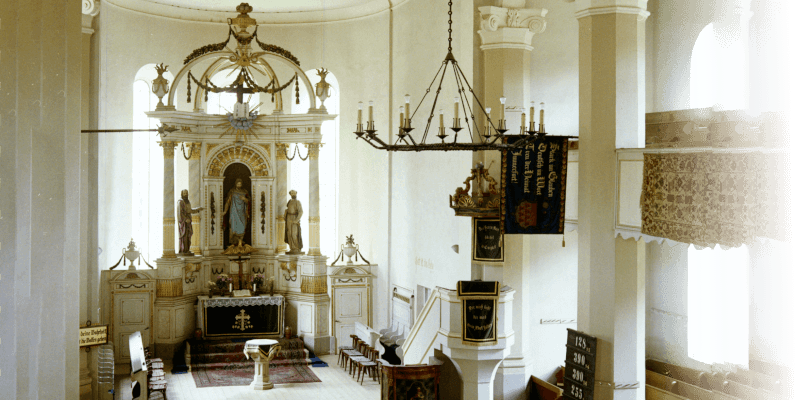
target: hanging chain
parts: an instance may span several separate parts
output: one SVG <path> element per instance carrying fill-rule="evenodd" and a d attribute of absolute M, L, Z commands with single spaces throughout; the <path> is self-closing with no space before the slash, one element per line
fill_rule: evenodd
<path fill-rule="evenodd" d="M 449 5 L 448 18 L 448 53 L 452 53 L 452 3 L 453 5 L 452 0 L 447 4 Z"/>
<path fill-rule="evenodd" d="M 181 151 L 183 155 L 186 160 L 189 160 L 192 156 L 193 155 L 195 146 L 194 145 L 190 146 L 190 153 L 188 157 L 185 153 L 185 149 L 184 144 L 185 143 L 181 142 Z"/>

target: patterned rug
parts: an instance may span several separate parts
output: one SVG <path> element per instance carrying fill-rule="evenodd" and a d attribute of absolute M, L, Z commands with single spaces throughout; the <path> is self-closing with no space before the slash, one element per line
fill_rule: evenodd
<path fill-rule="evenodd" d="M 250 364 L 238 363 L 229 364 L 222 368 L 196 370 L 192 367 L 192 374 L 197 388 L 228 386 L 248 386 L 254 380 L 254 366 L 251 360 Z M 300 383 L 321 382 L 319 378 L 314 374 L 308 366 L 304 365 L 277 365 L 270 363 L 270 379 L 273 384 Z"/>
<path fill-rule="evenodd" d="M 247 386 L 252 382 L 254 373 L 254 364 L 252 360 L 247 360 L 243 352 L 244 345 L 247 339 L 236 339 L 232 340 L 188 340 L 191 356 L 191 372 L 198 388 L 220 386 Z M 282 349 L 270 363 L 270 375 L 273 384 L 316 382 L 321 382 L 308 366 L 312 362 L 309 352 L 301 339 L 279 339 L 279 343 Z"/>

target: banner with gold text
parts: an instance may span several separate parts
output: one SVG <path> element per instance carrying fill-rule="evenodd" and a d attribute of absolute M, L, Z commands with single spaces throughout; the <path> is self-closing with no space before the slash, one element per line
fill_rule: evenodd
<path fill-rule="evenodd" d="M 502 195 L 501 206 L 501 223 L 506 234 L 563 234 L 566 193 L 566 185 L 568 138 L 555 136 L 549 137 L 537 138 L 524 148 L 504 151 L 502 159 L 501 186 Z M 509 144 L 520 139 L 520 136 L 511 136 L 506 139 Z"/>

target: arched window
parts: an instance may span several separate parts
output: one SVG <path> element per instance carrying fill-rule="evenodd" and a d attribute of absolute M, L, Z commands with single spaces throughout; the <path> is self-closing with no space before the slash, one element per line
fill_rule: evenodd
<path fill-rule="evenodd" d="M 720 110 L 746 109 L 748 105 L 748 81 L 746 32 L 741 31 L 741 26 L 729 21 L 709 23 L 699 34 L 692 51 L 690 70 L 690 108 L 714 107 Z"/>
<path fill-rule="evenodd" d="M 723 251 L 719 246 L 712 249 L 697 250 L 691 245 L 688 251 L 688 354 L 692 359 L 709 364 L 717 363 L 721 364 L 728 363 L 736 364 L 746 368 L 749 364 L 749 278 L 750 260 L 749 249 L 745 245 Z"/>
<path fill-rule="evenodd" d="M 145 258 L 150 262 L 161 256 L 163 249 L 162 237 L 163 189 L 163 152 L 158 144 L 157 137 L 154 133 L 141 132 L 133 133 L 132 144 L 132 197 L 131 201 L 132 213 L 132 235 L 138 246 L 142 251 Z M 156 128 L 158 121 L 148 118 L 145 112 L 154 110 L 158 100 L 151 90 L 152 80 L 158 76 L 154 64 L 147 64 L 139 69 L 133 83 L 133 129 L 149 129 Z M 174 80 L 173 76 L 168 70 L 164 75 L 170 82 Z"/>
<path fill-rule="evenodd" d="M 323 147 L 320 151 L 319 162 L 320 222 L 320 249 L 322 254 L 334 257 L 337 253 L 337 241 L 344 239 L 339 237 L 338 231 L 339 189 L 338 181 L 339 171 L 339 127 L 340 93 L 338 81 L 333 73 L 328 72 L 325 79 L 331 86 L 330 97 L 325 100 L 324 104 L 328 113 L 338 115 L 334 120 L 324 122 L 321 127 Z M 308 198 L 308 164 L 295 157 L 289 164 L 289 188 L 295 188 L 298 192 L 298 198 L 306 206 Z M 300 88 L 300 104 L 296 104 L 294 96 L 288 96 L 283 100 L 291 103 L 291 113 L 306 113 L 310 106 L 307 91 Z M 320 80 L 316 70 L 305 71 L 312 85 L 316 85 Z M 307 226 L 303 226 L 303 242 L 307 243 Z M 306 155 L 306 150 L 301 146 L 300 151 L 301 155 Z"/>

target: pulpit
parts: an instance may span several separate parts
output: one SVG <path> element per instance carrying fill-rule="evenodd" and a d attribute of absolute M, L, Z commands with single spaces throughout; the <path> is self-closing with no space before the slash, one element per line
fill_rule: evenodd
<path fill-rule="evenodd" d="M 202 329 L 204 338 L 244 337 L 265 336 L 278 336 L 282 334 L 284 329 L 284 297 L 280 295 L 270 296 L 240 297 L 241 298 L 199 296 L 197 312 L 198 328 Z"/>
<path fill-rule="evenodd" d="M 257 339 L 247 341 L 243 351 L 247 359 L 253 358 L 255 365 L 254 379 L 250 386 L 254 390 L 264 390 L 273 388 L 273 383 L 271 383 L 269 373 L 269 363 L 280 350 L 281 348 L 276 340 L 266 339 Z"/>

